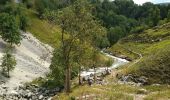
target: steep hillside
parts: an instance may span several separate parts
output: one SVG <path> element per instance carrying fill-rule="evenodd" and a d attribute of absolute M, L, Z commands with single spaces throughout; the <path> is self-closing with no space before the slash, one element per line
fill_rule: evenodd
<path fill-rule="evenodd" d="M 134 60 L 132 63 L 123 68 L 123 72 L 126 74 L 133 74 L 135 77 L 144 76 L 148 78 L 148 82 L 151 83 L 170 83 L 169 77 L 170 77 L 170 32 L 170 23 L 168 23 L 161 26 L 158 26 L 151 29 L 145 30 L 144 32 L 128 36 L 120 41 L 110 49 L 108 50 L 111 51 L 113 54 L 118 55 L 125 55 Z M 141 59 L 139 60 L 135 60 L 136 59 Z M 140 56 L 141 54 L 141 58 Z"/>
<path fill-rule="evenodd" d="M 23 12 L 26 13 L 27 16 L 29 20 L 29 26 L 27 30 L 28 31 L 32 33 L 35 37 L 44 43 L 46 43 L 52 46 L 53 47 L 57 47 L 59 43 L 60 33 L 60 28 L 59 28 L 56 26 L 49 24 L 47 21 L 39 19 L 37 16 L 36 12 L 32 10 L 27 9 L 23 9 Z"/>
<path fill-rule="evenodd" d="M 21 42 L 21 45 L 14 48 L 13 53 L 15 55 L 17 62 L 17 64 L 14 70 L 15 71 L 10 72 L 11 76 L 10 78 L 3 77 L 0 73 L 0 96 L 5 90 L 1 87 L 5 87 L 8 89 L 7 92 L 11 92 L 11 89 L 15 88 L 21 85 L 26 82 L 29 82 L 38 77 L 40 77 L 45 76 L 48 71 L 49 73 L 49 69 L 51 54 L 53 49 L 49 46 L 45 44 L 42 43 L 34 37 L 29 33 L 22 33 L 23 38 Z M 0 59 L 4 53 L 4 50 L 6 46 L 6 43 L 0 39 Z"/>

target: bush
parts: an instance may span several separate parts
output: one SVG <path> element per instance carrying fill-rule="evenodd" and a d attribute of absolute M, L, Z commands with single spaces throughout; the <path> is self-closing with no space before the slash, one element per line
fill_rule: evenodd
<path fill-rule="evenodd" d="M 16 62 L 15 57 L 11 54 L 12 53 L 8 51 L 10 50 L 7 50 L 4 55 L 2 59 L 2 65 L 1 63 L 2 70 L 2 74 L 8 77 L 10 77 L 9 72 L 13 70 L 14 69 L 16 65 Z"/>
<path fill-rule="evenodd" d="M 26 1 L 26 6 L 28 9 L 33 8 L 33 4 L 34 6 L 33 2 L 29 1 L 27 3 Z"/>
<path fill-rule="evenodd" d="M 131 31 L 131 33 L 142 33 L 146 28 L 147 30 L 147 26 L 145 25 L 141 25 L 143 26 L 138 26 L 133 28 Z"/>
<path fill-rule="evenodd" d="M 19 20 L 20 18 L 20 22 L 19 26 L 20 24 L 20 29 L 26 32 L 26 29 L 28 25 L 28 18 L 24 15 L 20 15 Z"/>

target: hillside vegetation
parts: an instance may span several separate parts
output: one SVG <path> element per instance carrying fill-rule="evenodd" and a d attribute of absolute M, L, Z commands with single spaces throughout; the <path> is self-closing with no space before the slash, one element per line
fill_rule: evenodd
<path fill-rule="evenodd" d="M 170 52 L 170 23 L 168 23 L 161 26 L 157 26 L 151 29 L 146 30 L 141 33 L 131 35 L 121 40 L 115 45 L 110 49 L 109 50 L 114 53 L 112 54 L 119 55 L 125 55 L 129 57 L 134 60 L 139 58 L 139 55 L 138 55 L 133 52 L 136 52 L 142 55 L 143 56 L 140 61 L 136 62 L 131 62 L 135 64 L 130 64 L 125 67 L 124 66 L 123 72 L 127 74 L 133 74 L 135 77 L 144 76 L 148 78 L 149 83 L 170 83 L 169 76 L 170 78 L 170 56 L 169 58 Z"/>
<path fill-rule="evenodd" d="M 28 30 L 30 32 L 37 38 L 41 41 L 50 45 L 53 47 L 57 47 L 59 43 L 60 34 L 61 34 L 60 30 L 61 29 L 56 26 L 49 24 L 47 21 L 39 19 L 37 16 L 36 12 L 32 10 L 27 9 L 23 9 L 23 10 L 26 14 L 29 19 L 29 23 Z"/>
<path fill-rule="evenodd" d="M 167 100 L 169 97 L 169 91 L 170 87 L 166 86 L 168 85 L 153 86 L 155 85 L 143 86 L 134 86 L 125 84 L 121 84 L 117 83 L 117 79 L 116 79 L 110 75 L 105 78 L 105 80 L 109 83 L 104 85 L 95 84 L 91 86 L 84 85 L 82 86 L 77 86 L 77 85 L 73 87 L 72 92 L 68 95 L 64 93 L 60 93 L 53 98 L 55 100 L 72 100 L 76 99 L 85 100 L 83 99 L 92 100 L 102 100 L 106 99 L 111 100 Z M 114 73 L 116 70 L 113 71 L 113 72 Z"/>

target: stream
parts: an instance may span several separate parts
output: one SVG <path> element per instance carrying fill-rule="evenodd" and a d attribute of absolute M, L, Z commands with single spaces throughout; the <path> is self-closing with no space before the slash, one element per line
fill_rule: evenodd
<path fill-rule="evenodd" d="M 110 70 L 112 70 L 116 68 L 126 64 L 130 62 L 128 60 L 113 56 L 111 54 L 103 52 L 103 51 L 100 52 L 111 58 L 114 60 L 113 64 L 109 67 L 107 68 Z M 89 76 L 90 78 L 90 75 L 104 73 L 106 71 L 107 67 L 99 67 L 101 68 L 96 68 L 96 72 L 95 73 L 94 69 L 89 69 L 81 72 L 80 76 L 85 78 L 86 80 Z"/>
<path fill-rule="evenodd" d="M 29 85 L 26 85 L 20 86 L 12 90 L 8 93 L 7 92 L 8 88 L 6 87 L 0 87 L 0 100 L 52 100 L 51 98 L 57 94 L 60 90 L 60 88 L 48 89 L 42 87 L 38 87 L 38 86 L 33 84 L 31 85 L 27 84 Z M 108 68 L 110 71 L 114 69 L 123 65 L 127 64 L 130 61 L 113 56 L 110 54 L 102 52 L 102 53 L 111 58 L 114 60 L 114 63 Z M 86 71 L 82 71 L 81 76 L 81 77 L 86 78 L 92 77 L 91 76 L 91 74 L 101 74 L 106 72 L 106 68 L 108 67 L 99 67 L 101 68 L 96 68 L 96 70 L 94 73 L 94 69 L 89 69 Z"/>

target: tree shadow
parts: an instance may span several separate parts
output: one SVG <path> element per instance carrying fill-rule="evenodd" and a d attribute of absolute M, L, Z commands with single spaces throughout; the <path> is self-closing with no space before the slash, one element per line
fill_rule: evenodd
<path fill-rule="evenodd" d="M 0 52 L 4 52 L 4 50 L 7 46 L 6 43 L 1 40 L 0 41 Z"/>
<path fill-rule="evenodd" d="M 3 75 L 2 74 L 1 72 L 0 75 L 0 85 L 5 83 L 10 79 L 8 78 Z"/>

